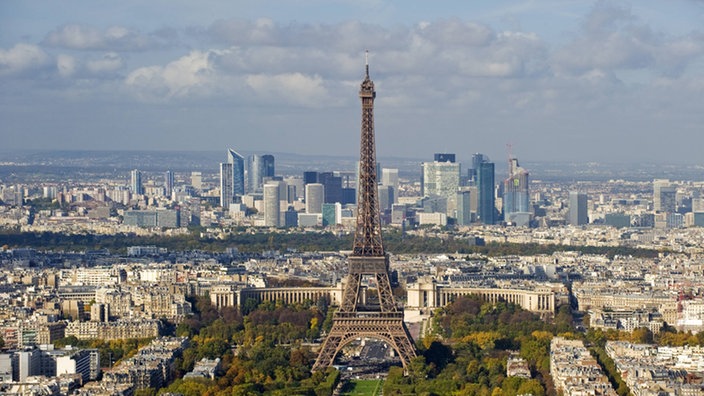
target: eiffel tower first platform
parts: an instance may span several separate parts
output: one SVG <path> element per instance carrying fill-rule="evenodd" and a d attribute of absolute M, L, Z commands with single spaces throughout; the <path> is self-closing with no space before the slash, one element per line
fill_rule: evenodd
<path fill-rule="evenodd" d="M 378 199 L 373 108 L 376 94 L 373 83 L 369 76 L 369 64 L 366 60 L 366 76 L 361 85 L 359 94 L 362 103 L 360 165 L 358 183 L 358 208 L 353 253 L 349 258 L 349 272 L 343 291 L 342 300 L 338 311 L 334 314 L 332 327 L 323 344 L 317 359 L 313 367 L 313 371 L 322 370 L 333 364 L 335 357 L 345 345 L 359 338 L 371 338 L 384 341 L 396 351 L 406 371 L 411 360 L 416 354 L 412 340 L 403 320 L 403 310 L 396 306 L 392 292 L 389 276 L 389 260 L 383 246 L 382 239 Z M 377 285 L 378 299 L 369 297 L 369 301 L 360 297 L 360 285 L 364 276 L 372 277 Z"/>

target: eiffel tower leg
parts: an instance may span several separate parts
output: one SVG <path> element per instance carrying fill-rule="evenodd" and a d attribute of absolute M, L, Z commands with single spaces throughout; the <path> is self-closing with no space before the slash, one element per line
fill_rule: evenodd
<path fill-rule="evenodd" d="M 316 360 L 312 368 L 312 371 L 322 371 L 333 364 L 336 355 L 341 342 L 344 336 L 344 331 L 338 328 L 334 322 L 330 332 L 323 343 L 323 344 Z"/>
<path fill-rule="evenodd" d="M 347 282 L 343 291 L 342 301 L 340 307 L 340 312 L 354 312 L 357 306 L 359 295 L 359 289 L 361 281 L 361 274 L 356 274 L 350 273 L 347 277 Z"/>
<path fill-rule="evenodd" d="M 396 308 L 393 296 L 389 278 L 388 273 L 384 272 L 385 273 L 377 273 L 376 276 L 377 287 L 381 309 L 384 312 L 392 312 L 396 311 Z"/>
<path fill-rule="evenodd" d="M 401 323 L 400 328 L 391 329 L 390 334 L 394 344 L 394 348 L 399 355 L 400 358 L 404 367 L 404 371 L 407 372 L 412 359 L 416 357 L 416 353 L 415 348 L 411 341 L 411 337 L 403 323 Z"/>

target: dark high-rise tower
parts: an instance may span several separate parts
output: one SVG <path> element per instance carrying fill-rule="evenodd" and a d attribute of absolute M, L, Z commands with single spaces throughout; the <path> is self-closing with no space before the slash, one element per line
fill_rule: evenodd
<path fill-rule="evenodd" d="M 494 190 L 495 186 L 495 171 L 494 164 L 485 159 L 484 161 L 480 163 L 477 169 L 478 205 L 478 217 L 483 224 L 495 224 L 495 194 Z"/>
<path fill-rule="evenodd" d="M 476 184 L 477 182 L 477 178 L 478 170 L 480 166 L 481 163 L 485 162 L 485 156 L 480 153 L 476 153 L 472 155 L 472 164 L 471 169 L 469 169 L 468 175 L 470 180 Z"/>
<path fill-rule="evenodd" d="M 456 158 L 455 154 L 451 153 L 435 153 L 434 156 L 434 161 L 439 162 L 449 162 L 454 163 Z"/>
<path fill-rule="evenodd" d="M 321 370 L 333 364 L 335 356 L 345 346 L 360 337 L 368 337 L 384 341 L 395 350 L 406 370 L 412 358 L 416 355 L 412 341 L 403 321 L 403 312 L 395 303 L 391 288 L 389 276 L 389 261 L 382 242 L 378 195 L 373 108 L 375 96 L 374 84 L 369 77 L 369 67 L 367 62 L 366 74 L 359 93 L 362 103 L 360 165 L 358 183 L 358 210 L 353 252 L 349 259 L 349 273 L 344 285 L 342 299 L 339 310 L 334 314 L 332 327 L 322 346 L 312 370 Z M 363 275 L 373 277 L 377 286 L 377 298 L 362 299 L 359 293 Z"/>
<path fill-rule="evenodd" d="M 342 202 L 342 179 L 340 176 L 336 176 L 331 172 L 323 172 L 318 174 L 318 182 L 324 185 L 325 191 L 324 203 L 331 203 Z"/>
<path fill-rule="evenodd" d="M 305 171 L 303 174 L 303 178 L 304 184 L 317 183 L 318 183 L 318 172 L 312 171 Z"/>
<path fill-rule="evenodd" d="M 263 171 L 263 177 L 267 177 L 271 178 L 275 177 L 275 156 L 268 154 L 266 154 L 261 157 L 262 161 Z"/>
<path fill-rule="evenodd" d="M 241 196 L 245 194 L 245 182 L 244 175 L 245 165 L 244 157 L 233 149 L 229 149 L 227 155 L 227 162 L 233 165 L 233 174 L 232 189 L 233 197 L 237 196 Z"/>
<path fill-rule="evenodd" d="M 172 171 L 168 170 L 164 173 L 164 188 L 165 196 L 169 198 L 171 198 L 173 193 L 173 190 L 175 186 L 174 181 L 174 174 Z"/>
<path fill-rule="evenodd" d="M 575 191 L 571 191 L 569 194 L 569 199 L 568 203 L 569 207 L 568 216 L 568 224 L 578 226 L 588 224 L 588 199 L 587 194 Z"/>

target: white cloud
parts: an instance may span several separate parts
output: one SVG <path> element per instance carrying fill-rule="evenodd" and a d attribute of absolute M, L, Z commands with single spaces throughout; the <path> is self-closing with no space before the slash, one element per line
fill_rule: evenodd
<path fill-rule="evenodd" d="M 463 47 L 474 46 L 488 46 L 495 37 L 495 33 L 487 26 L 471 22 L 464 22 L 458 19 L 450 19 L 450 20 L 431 23 L 420 24 L 417 32 L 421 34 L 430 41 L 447 46 L 459 46 Z"/>
<path fill-rule="evenodd" d="M 124 66 L 124 61 L 117 53 L 111 52 L 105 54 L 101 59 L 95 60 L 91 60 L 87 62 L 86 67 L 88 71 L 94 74 L 112 73 L 120 69 Z"/>
<path fill-rule="evenodd" d="M 113 26 L 104 30 L 84 25 L 71 24 L 62 26 L 47 34 L 43 42 L 46 46 L 80 50 L 138 51 L 156 47 L 157 43 L 153 38 L 132 30 L 119 26 Z"/>
<path fill-rule="evenodd" d="M 75 73 L 76 69 L 76 62 L 75 58 L 69 55 L 63 54 L 57 55 L 57 68 L 58 72 L 61 77 L 71 77 Z"/>
<path fill-rule="evenodd" d="M 308 107 L 314 107 L 318 106 L 329 105 L 329 96 L 323 80 L 320 76 L 309 76 L 299 73 L 286 73 L 275 75 L 250 75 L 246 77 L 246 83 L 259 98 L 277 102 L 285 102 L 291 104 Z"/>
<path fill-rule="evenodd" d="M 704 47 L 700 43 L 702 38 L 693 36 L 675 37 L 653 31 L 650 27 L 639 21 L 628 8 L 600 1 L 593 9 L 583 23 L 582 29 L 574 40 L 554 53 L 552 59 L 555 70 L 559 72 L 580 75 L 594 69 L 619 70 L 650 70 L 653 75 L 679 73 L 691 62 L 704 54 Z"/>
<path fill-rule="evenodd" d="M 157 99 L 180 98 L 205 93 L 211 88 L 213 70 L 209 58 L 213 52 L 194 51 L 162 67 L 158 66 L 141 67 L 130 73 L 125 79 L 125 83 L 142 99 Z"/>
<path fill-rule="evenodd" d="M 8 50 L 0 49 L 0 75 L 8 75 L 21 73 L 32 70 L 38 69 L 48 65 L 50 61 L 50 56 L 39 47 L 31 44 L 20 43 Z"/>

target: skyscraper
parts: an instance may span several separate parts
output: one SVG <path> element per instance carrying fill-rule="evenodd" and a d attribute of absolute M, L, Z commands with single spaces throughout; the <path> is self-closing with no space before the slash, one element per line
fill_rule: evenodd
<path fill-rule="evenodd" d="M 305 195 L 306 213 L 321 213 L 322 207 L 323 202 L 324 204 L 324 186 L 319 183 L 310 183 L 305 186 Z"/>
<path fill-rule="evenodd" d="M 275 159 L 273 155 L 267 154 L 261 156 L 263 170 L 262 177 L 267 178 L 273 178 L 275 175 Z"/>
<path fill-rule="evenodd" d="M 323 227 L 334 225 L 340 223 L 342 207 L 338 201 L 337 203 L 324 203 L 322 206 L 322 223 Z"/>
<path fill-rule="evenodd" d="M 225 210 L 229 209 L 230 205 L 233 201 L 233 163 L 220 163 L 220 206 Z"/>
<path fill-rule="evenodd" d="M 424 197 L 429 197 L 436 196 L 444 198 L 447 202 L 446 207 L 446 214 L 449 216 L 454 216 L 456 200 L 456 195 L 460 186 L 460 175 L 461 171 L 459 163 L 433 161 L 435 162 L 426 162 L 422 164 L 423 175 L 422 179 L 421 192 Z"/>
<path fill-rule="evenodd" d="M 335 176 L 333 172 L 323 172 L 318 174 L 318 178 L 319 182 L 324 186 L 324 194 L 325 192 L 324 201 L 325 203 L 329 203 L 342 202 L 342 178 L 339 176 Z"/>
<path fill-rule="evenodd" d="M 569 194 L 569 199 L 568 203 L 569 207 L 568 218 L 568 224 L 578 226 L 581 225 L 588 224 L 588 208 L 587 203 L 588 203 L 586 194 L 574 191 L 570 191 Z"/>
<path fill-rule="evenodd" d="M 244 165 L 244 157 L 232 149 L 228 149 L 228 160 L 227 162 L 233 165 L 232 170 L 233 175 L 232 190 L 233 198 L 236 196 L 241 196 L 245 194 Z"/>
<path fill-rule="evenodd" d="M 454 153 L 435 153 L 434 156 L 434 161 L 439 162 L 449 162 L 454 163 L 456 157 Z"/>
<path fill-rule="evenodd" d="M 247 193 L 250 194 L 256 193 L 262 191 L 263 175 L 264 174 L 263 161 L 261 155 L 253 154 L 248 157 L 248 176 Z"/>
<path fill-rule="evenodd" d="M 529 172 L 520 166 L 516 158 L 509 159 L 509 176 L 504 182 L 503 209 L 504 207 L 504 220 L 518 226 L 525 226 L 529 225 L 531 213 L 530 207 L 529 186 Z"/>
<path fill-rule="evenodd" d="M 653 181 L 653 204 L 655 212 L 665 212 L 672 213 L 676 212 L 676 188 L 666 179 L 657 179 Z"/>
<path fill-rule="evenodd" d="M 457 225 L 467 225 L 471 224 L 472 219 L 471 214 L 471 191 L 467 189 L 463 189 L 462 191 L 458 191 L 456 199 L 456 211 L 454 216 L 456 219 Z"/>
<path fill-rule="evenodd" d="M 264 205 L 264 214 L 265 226 L 274 227 L 280 227 L 280 187 L 278 182 L 271 182 L 263 185 Z"/>
<path fill-rule="evenodd" d="M 135 169 L 131 171 L 131 183 L 130 187 L 133 194 L 135 194 L 139 195 L 144 194 L 144 190 L 142 182 L 142 177 L 141 173 L 142 172 L 137 169 Z"/>
<path fill-rule="evenodd" d="M 175 188 L 174 181 L 174 173 L 169 170 L 164 173 L 165 182 L 164 180 L 164 192 L 166 197 L 170 198 L 172 197 L 174 186 Z"/>
<path fill-rule="evenodd" d="M 395 168 L 382 168 L 382 185 L 394 187 L 394 189 L 398 189 L 399 181 L 399 170 Z"/>
<path fill-rule="evenodd" d="M 423 196 L 428 196 L 435 195 L 448 198 L 456 193 L 460 185 L 460 164 L 451 162 L 436 162 L 426 162 L 422 164 L 423 178 L 422 190 L 421 192 Z"/>
<path fill-rule="evenodd" d="M 494 181 L 495 171 L 494 163 L 488 162 L 488 158 L 483 158 L 482 162 L 478 165 L 477 172 L 477 185 L 479 198 L 478 201 L 478 216 L 480 221 L 484 224 L 495 224 L 496 220 L 495 213 L 495 197 L 494 193 L 495 183 Z"/>
<path fill-rule="evenodd" d="M 383 186 L 387 186 L 392 188 L 393 196 L 393 201 L 389 204 L 397 203 L 398 201 L 399 178 L 398 173 L 398 169 L 382 168 L 382 176 L 381 178 Z"/>
<path fill-rule="evenodd" d="M 390 209 L 394 202 L 394 190 L 392 186 L 379 185 L 378 190 L 379 208 L 382 213 L 386 210 Z"/>
<path fill-rule="evenodd" d="M 485 162 L 485 158 L 483 154 L 479 153 L 476 153 L 472 155 L 472 165 L 470 169 L 469 168 L 468 176 L 470 180 L 476 184 L 477 182 L 477 175 L 479 167 L 481 163 Z"/>
<path fill-rule="evenodd" d="M 199 191 L 203 190 L 202 189 L 202 172 L 197 171 L 193 171 L 192 173 L 191 171 L 191 183 L 192 187 Z"/>
<path fill-rule="evenodd" d="M 314 183 L 318 183 L 318 172 L 312 171 L 304 171 L 303 178 L 304 184 Z"/>

